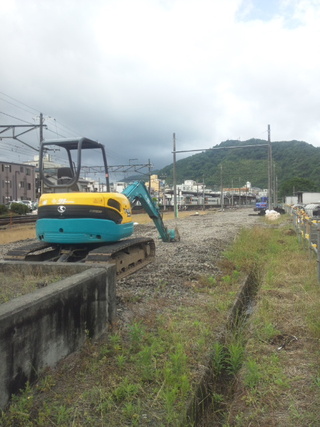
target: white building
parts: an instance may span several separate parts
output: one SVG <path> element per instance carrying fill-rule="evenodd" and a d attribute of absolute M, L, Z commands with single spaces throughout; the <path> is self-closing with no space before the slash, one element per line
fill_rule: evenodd
<path fill-rule="evenodd" d="M 188 191 L 192 193 L 203 192 L 205 188 L 205 185 L 202 183 L 197 183 L 196 181 L 190 180 L 185 180 L 183 184 L 177 185 L 177 190 L 181 192 L 188 192 Z"/>

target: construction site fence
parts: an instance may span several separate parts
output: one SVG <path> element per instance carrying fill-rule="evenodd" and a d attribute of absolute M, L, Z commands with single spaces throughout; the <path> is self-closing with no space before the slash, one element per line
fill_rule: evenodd
<path fill-rule="evenodd" d="M 287 212 L 291 214 L 293 218 L 293 222 L 295 230 L 297 234 L 299 241 L 308 252 L 309 254 L 314 253 L 317 259 L 317 266 L 318 282 L 320 283 L 320 224 L 320 218 L 311 218 L 307 216 L 304 211 L 290 210 L 288 208 Z"/>

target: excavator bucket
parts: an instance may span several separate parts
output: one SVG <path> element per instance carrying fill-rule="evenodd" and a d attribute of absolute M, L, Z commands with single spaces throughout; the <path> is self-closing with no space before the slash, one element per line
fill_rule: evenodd
<path fill-rule="evenodd" d="M 168 229 L 167 232 L 170 240 L 168 241 L 172 242 L 175 242 L 180 241 L 180 235 L 178 231 L 177 227 L 174 229 Z"/>

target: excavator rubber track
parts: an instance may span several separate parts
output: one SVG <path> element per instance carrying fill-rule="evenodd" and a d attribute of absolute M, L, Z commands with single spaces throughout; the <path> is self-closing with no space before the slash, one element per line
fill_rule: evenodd
<path fill-rule="evenodd" d="M 109 262 L 114 262 L 116 265 L 117 278 L 123 278 L 141 269 L 145 266 L 153 261 L 155 257 L 155 244 L 153 239 L 149 238 L 133 238 L 118 242 L 111 245 L 107 245 L 101 246 L 89 252 L 84 263 L 93 263 L 93 264 Z"/>
<path fill-rule="evenodd" d="M 141 269 L 154 260 L 155 256 L 155 244 L 153 239 L 149 238 L 133 238 L 109 244 L 84 246 L 85 245 L 59 245 L 42 242 L 37 242 L 24 245 L 10 251 L 5 255 L 4 260 L 9 261 L 15 261 L 38 262 L 44 261 L 59 262 L 75 262 L 89 264 L 95 264 L 115 263 L 117 279 L 123 278 Z"/>

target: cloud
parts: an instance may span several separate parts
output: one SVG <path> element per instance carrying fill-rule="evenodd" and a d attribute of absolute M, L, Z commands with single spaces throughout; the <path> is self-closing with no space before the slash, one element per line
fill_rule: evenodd
<path fill-rule="evenodd" d="M 176 132 L 178 150 L 208 148 L 227 139 L 267 138 L 267 125 L 271 125 L 272 140 L 304 140 L 316 146 L 320 145 L 318 120 L 320 59 L 318 55 L 320 35 L 320 5 L 318 1 L 198 0 L 98 0 L 91 2 L 83 0 L 28 0 L 2 0 L 0 27 L 2 66 L 0 71 L 1 91 L 74 130 L 74 134 L 83 135 L 106 144 L 112 164 L 127 163 L 129 158 L 138 158 L 141 163 L 150 160 L 158 168 L 172 162 L 172 134 Z M 0 104 L 0 111 L 28 120 L 26 111 L 16 110 L 4 96 Z M 6 123 L 7 117 L 0 114 L 1 123 Z"/>

